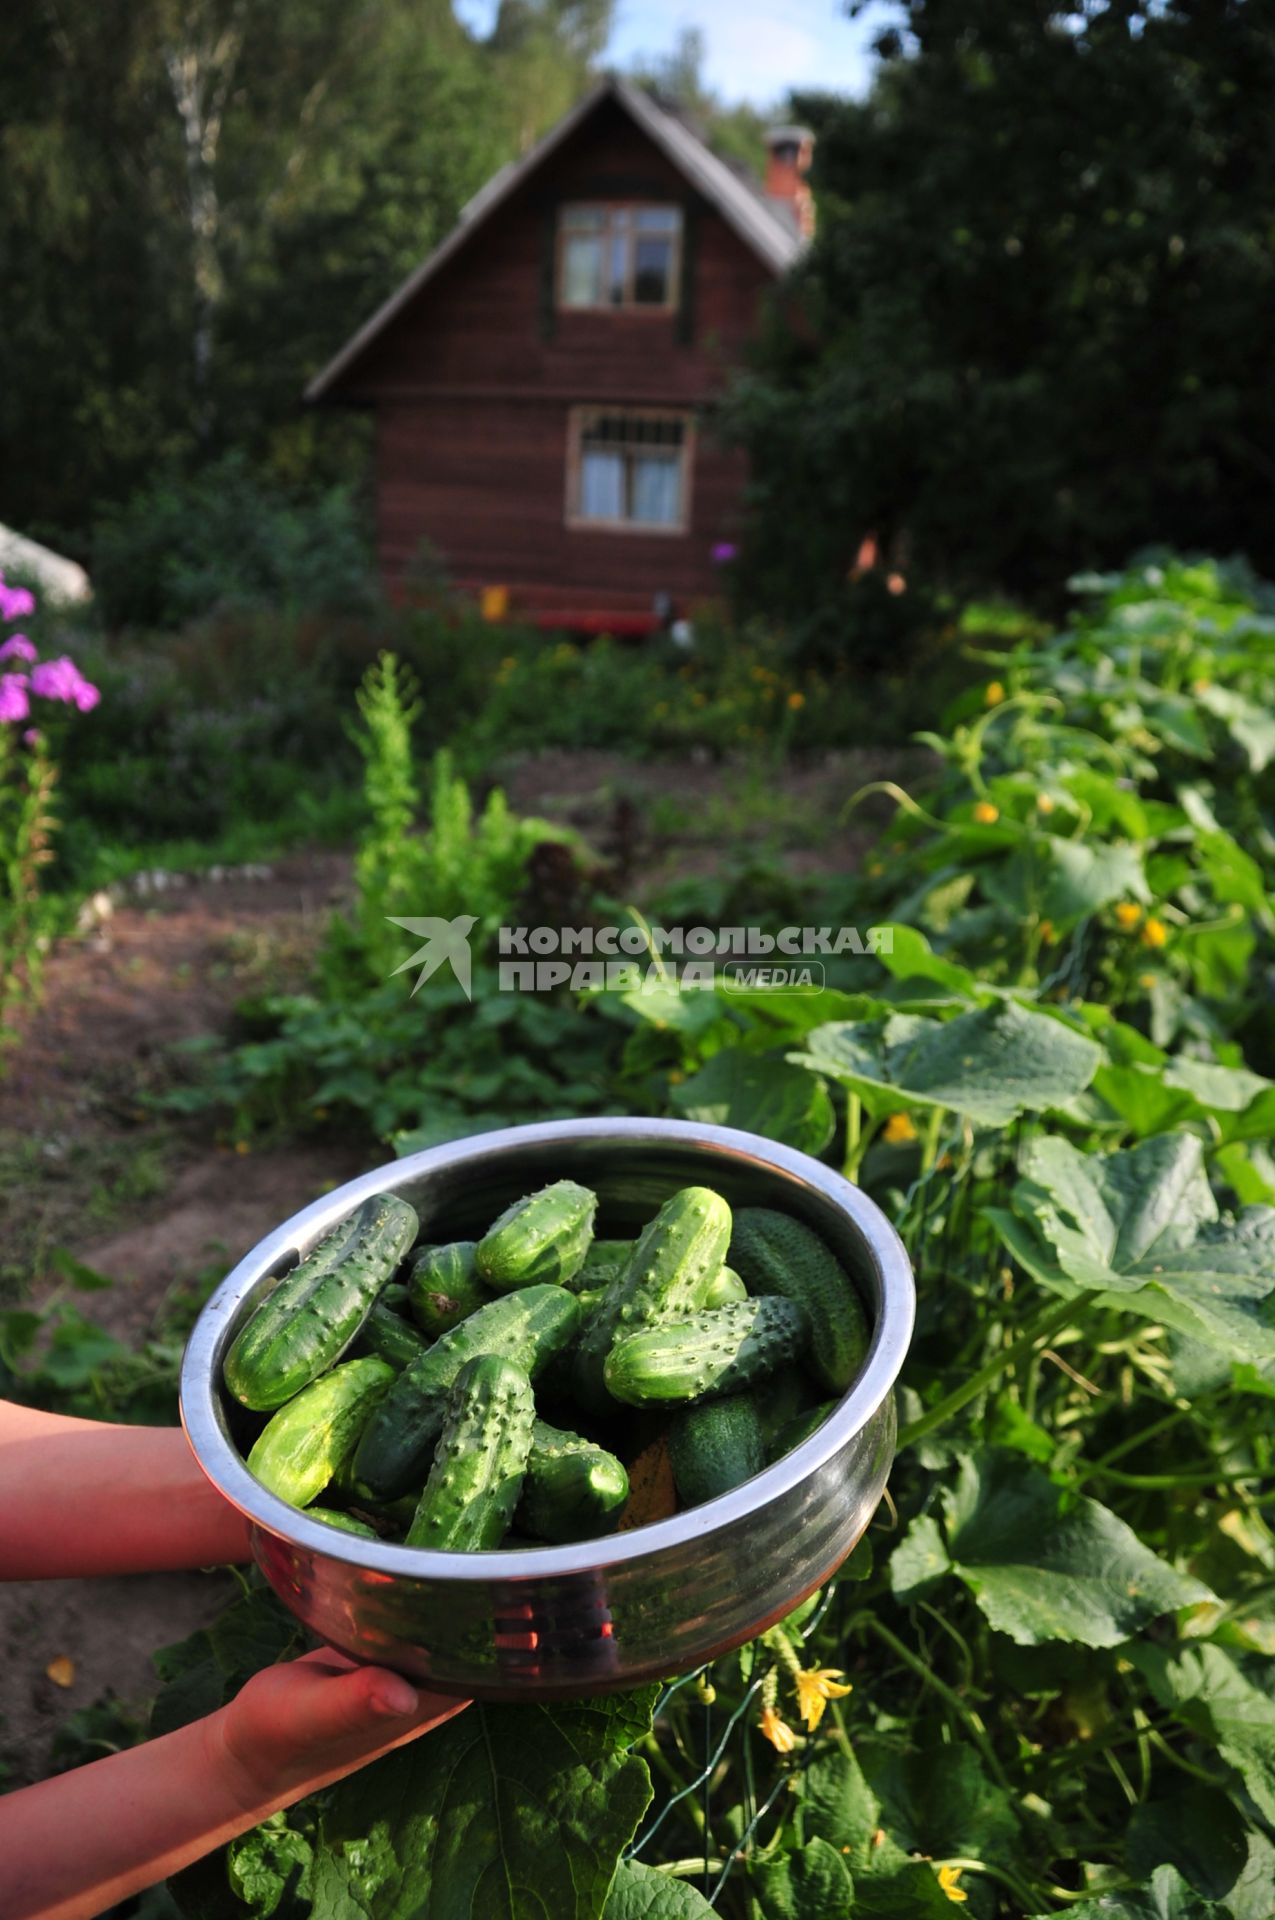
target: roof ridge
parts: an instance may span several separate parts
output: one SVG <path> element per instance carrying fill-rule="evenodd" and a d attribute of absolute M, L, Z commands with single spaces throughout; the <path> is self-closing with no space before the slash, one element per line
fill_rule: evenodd
<path fill-rule="evenodd" d="M 762 192 L 743 179 L 703 139 L 654 99 L 650 92 L 616 72 L 608 72 L 520 158 L 506 163 L 466 203 L 449 233 L 352 336 L 304 391 L 306 401 L 319 400 L 419 291 L 472 236 L 475 231 L 607 98 L 614 98 L 682 174 L 706 198 L 776 276 L 783 274 L 802 250 L 803 241 Z"/>

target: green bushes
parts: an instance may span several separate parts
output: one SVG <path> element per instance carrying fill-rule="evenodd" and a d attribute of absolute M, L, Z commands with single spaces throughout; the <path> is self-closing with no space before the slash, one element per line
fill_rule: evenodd
<path fill-rule="evenodd" d="M 413 678 L 392 655 L 382 655 L 359 688 L 355 740 L 364 763 L 362 831 L 355 857 L 356 898 L 349 913 L 333 915 L 309 993 L 268 997 L 245 1010 L 257 1036 L 227 1058 L 216 1048 L 209 1070 L 196 1084 L 168 1097 L 167 1104 L 185 1110 L 221 1109 L 238 1139 L 264 1127 L 337 1123 L 386 1139 L 409 1132 L 418 1142 L 453 1137 L 504 1116 L 588 1111 L 601 1098 L 620 1035 L 599 1019 L 582 1035 L 574 1000 L 498 992 L 490 952 L 497 927 L 515 917 L 540 918 L 534 856 L 547 845 L 558 849 L 554 879 L 564 866 L 582 890 L 589 885 L 589 855 L 578 837 L 546 821 L 513 816 L 498 788 L 478 811 L 445 749 L 436 753 L 423 782 L 412 739 L 420 704 Z M 427 929 L 423 922 L 457 922 L 457 956 L 466 947 L 480 963 L 468 978 L 454 966 L 437 968 L 418 998 L 395 975 L 408 969 Z M 417 825 L 423 799 L 428 823 Z"/>
<path fill-rule="evenodd" d="M 369 543 L 347 488 L 307 494 L 291 491 L 252 468 L 241 454 L 232 453 L 188 476 L 175 473 L 155 479 L 99 521 L 93 536 L 92 578 L 103 615 L 111 627 L 175 629 L 220 609 L 268 608 L 287 615 L 306 608 L 370 612 L 378 602 Z"/>

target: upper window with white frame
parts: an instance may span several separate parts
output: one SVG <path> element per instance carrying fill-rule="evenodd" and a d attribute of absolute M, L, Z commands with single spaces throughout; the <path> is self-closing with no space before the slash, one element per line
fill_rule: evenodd
<path fill-rule="evenodd" d="M 599 203 L 572 203 L 562 206 L 559 217 L 558 304 L 563 309 L 670 311 L 679 303 L 682 257 L 682 210 L 672 205 Z"/>
<path fill-rule="evenodd" d="M 569 525 L 636 532 L 685 533 L 689 524 L 693 427 L 688 415 L 651 411 L 582 407 L 571 410 L 569 442 L 567 516 Z"/>

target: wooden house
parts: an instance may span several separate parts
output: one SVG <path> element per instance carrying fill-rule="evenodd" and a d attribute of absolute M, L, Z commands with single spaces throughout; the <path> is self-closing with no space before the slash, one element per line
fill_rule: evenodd
<path fill-rule="evenodd" d="M 498 615 L 504 609 L 547 626 L 635 633 L 685 611 L 719 584 L 713 551 L 736 537 L 745 474 L 740 455 L 714 443 L 704 412 L 757 322 L 759 302 L 796 259 L 811 230 L 810 136 L 800 127 L 772 130 L 766 182 L 751 180 L 712 152 L 683 121 L 636 87 L 614 77 L 599 85 L 522 159 L 499 172 L 465 208 L 455 229 L 351 339 L 307 390 L 307 400 L 371 407 L 376 421 L 376 492 L 379 562 L 390 592 L 403 593 L 424 541 L 454 581 Z"/>

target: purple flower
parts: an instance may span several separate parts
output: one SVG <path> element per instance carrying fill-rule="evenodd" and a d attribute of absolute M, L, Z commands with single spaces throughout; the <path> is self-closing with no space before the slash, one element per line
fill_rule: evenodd
<path fill-rule="evenodd" d="M 27 728 L 22 735 L 23 744 L 31 748 L 36 748 L 41 742 L 41 736 L 37 728 Z"/>
<path fill-rule="evenodd" d="M 33 668 L 30 678 L 31 691 L 39 697 L 72 703 L 82 712 L 91 711 L 100 701 L 100 691 L 85 679 L 75 664 L 67 655 L 56 660 L 41 662 Z"/>
<path fill-rule="evenodd" d="M 30 662 L 37 660 L 37 649 L 27 636 L 21 633 L 14 633 L 0 645 L 0 660 L 15 658 Z"/>
<path fill-rule="evenodd" d="M 31 593 L 25 588 L 10 588 L 4 585 L 2 577 L 0 577 L 0 621 L 11 621 L 31 614 L 35 609 L 35 602 Z"/>
<path fill-rule="evenodd" d="M 19 674 L 0 674 L 0 723 L 23 721 L 29 717 L 29 703 L 26 676 Z"/>
<path fill-rule="evenodd" d="M 738 549 L 736 545 L 730 542 L 717 542 L 711 549 L 710 558 L 715 565 L 727 565 L 737 557 Z"/>

